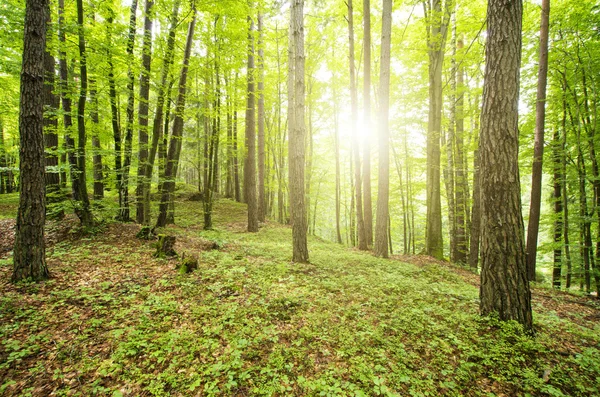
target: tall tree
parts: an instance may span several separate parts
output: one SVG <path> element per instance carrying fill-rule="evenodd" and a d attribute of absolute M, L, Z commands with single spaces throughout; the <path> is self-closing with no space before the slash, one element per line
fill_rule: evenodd
<path fill-rule="evenodd" d="M 264 81 L 265 77 L 264 68 L 263 17 L 260 11 L 258 14 L 258 110 L 257 114 L 258 118 L 258 175 L 258 219 L 261 223 L 265 221 L 266 213 L 265 180 L 265 99 L 264 90 L 265 92 Z"/>
<path fill-rule="evenodd" d="M 136 221 L 141 224 L 145 225 L 149 225 L 150 221 L 150 205 L 149 207 L 150 183 L 148 171 L 149 167 L 148 126 L 150 80 L 152 41 L 152 9 L 154 4 L 153 0 L 146 0 L 145 5 L 144 36 L 142 50 L 142 69 L 140 73 L 140 84 L 138 114 L 138 138 L 139 148 L 137 181 L 136 194 L 137 201 L 136 206 Z"/>
<path fill-rule="evenodd" d="M 45 222 L 45 170 L 43 124 L 44 55 L 46 42 L 46 25 L 49 13 L 48 0 L 26 0 L 23 53 L 20 80 L 20 96 L 19 129 L 20 134 L 19 161 L 21 184 L 14 245 L 12 282 L 16 282 L 27 279 L 40 280 L 47 279 L 49 275 L 45 258 L 44 226 Z"/>
<path fill-rule="evenodd" d="M 353 145 L 352 145 L 354 176 L 354 186 L 357 227 L 358 243 L 358 249 L 367 251 L 368 247 L 363 212 L 363 204 L 360 159 L 360 152 L 358 139 L 357 126 L 358 103 L 356 77 L 354 49 L 353 5 L 352 0 L 348 0 L 347 4 L 348 8 L 349 51 L 349 65 L 350 83 L 351 105 L 352 122 L 351 124 Z"/>
<path fill-rule="evenodd" d="M 293 112 L 292 122 L 289 128 L 289 179 L 290 203 L 293 243 L 293 252 L 292 261 L 301 263 L 308 262 L 309 256 L 307 241 L 307 221 L 305 201 L 305 177 L 304 173 L 305 165 L 305 85 L 304 74 L 305 70 L 304 45 L 304 24 L 303 20 L 304 14 L 304 0 L 292 0 L 290 19 L 290 28 L 292 40 L 290 46 L 293 62 L 293 93 L 287 95 L 293 95 L 292 107 L 289 112 Z"/>
<path fill-rule="evenodd" d="M 488 29 L 480 143 L 481 178 L 482 234 L 481 248 L 482 264 L 480 294 L 480 310 L 482 315 L 497 314 L 501 320 L 515 320 L 522 324 L 526 331 L 533 331 L 530 287 L 527 276 L 524 241 L 524 226 L 522 217 L 518 161 L 519 138 L 518 127 L 518 109 L 519 81 L 521 58 L 522 0 L 490 0 L 488 4 Z"/>
<path fill-rule="evenodd" d="M 389 256 L 388 238 L 389 234 L 388 224 L 389 220 L 389 148 L 390 144 L 389 129 L 390 65 L 391 32 L 392 18 L 392 0 L 383 0 L 380 72 L 379 102 L 380 110 L 379 161 L 379 168 L 378 191 L 376 225 L 375 248 L 374 250 L 376 255 L 386 258 Z"/>
<path fill-rule="evenodd" d="M 363 199 L 364 207 L 363 212 L 365 232 L 365 236 L 368 246 L 373 245 L 373 226 L 371 180 L 371 144 L 370 139 L 371 135 L 371 105 L 370 100 L 371 78 L 371 43 L 370 0 L 363 0 L 363 23 L 364 27 L 363 42 L 364 66 L 363 92 L 364 112 L 364 118 L 365 138 L 363 144 L 363 171 L 362 176 L 364 200 Z"/>
<path fill-rule="evenodd" d="M 443 258 L 442 216 L 441 205 L 440 172 L 441 167 L 440 152 L 440 140 L 442 116 L 442 69 L 444 57 L 444 52 L 452 0 L 444 0 L 444 9 L 442 13 L 442 0 L 427 0 L 423 2 L 427 22 L 427 38 L 429 61 L 429 105 L 427 143 L 427 198 L 426 203 L 427 207 L 426 226 L 426 250 L 427 254 L 439 259 Z"/>
<path fill-rule="evenodd" d="M 256 132 L 255 117 L 256 113 L 255 104 L 256 95 L 255 86 L 254 42 L 254 22 L 249 15 L 248 47 L 247 80 L 247 101 L 245 127 L 245 135 L 246 155 L 244 165 L 244 182 L 245 200 L 248 206 L 248 221 L 247 230 L 250 232 L 258 232 L 258 210 L 256 176 Z"/>
<path fill-rule="evenodd" d="M 76 209 L 76 213 L 84 227 L 89 227 L 93 225 L 93 221 L 87 189 L 86 176 L 86 141 L 85 110 L 87 99 L 87 87 L 88 83 L 87 72 L 87 57 L 84 30 L 84 21 L 83 4 L 82 0 L 77 0 L 78 42 L 80 58 L 80 91 L 78 101 L 78 111 L 77 115 L 78 133 L 77 162 L 77 169 L 74 173 L 75 177 L 73 183 L 77 182 L 77 186 L 73 188 L 78 190 L 79 196 L 81 203 L 81 207 Z"/>
<path fill-rule="evenodd" d="M 455 213 L 456 231 L 455 241 L 456 247 L 455 261 L 459 263 L 467 263 L 468 251 L 467 226 L 468 213 L 467 198 L 469 188 L 466 167 L 466 158 L 464 146 L 464 99 L 465 87 L 464 80 L 465 74 L 462 60 L 456 67 L 456 95 L 455 118 L 455 191 L 456 198 L 455 201 L 456 209 Z M 462 37 L 458 37 L 456 47 L 458 51 L 462 50 L 464 46 Z"/>
<path fill-rule="evenodd" d="M 538 74 L 536 102 L 536 116 L 534 146 L 534 154 L 532 170 L 532 185 L 528 227 L 527 230 L 527 244 L 526 248 L 527 272 L 529 280 L 535 281 L 536 277 L 536 268 L 537 244 L 539 228 L 541 201 L 542 167 L 544 144 L 546 93 L 548 66 L 548 47 L 549 25 L 550 0 L 542 0 L 540 36 L 539 55 Z"/>
<path fill-rule="evenodd" d="M 183 63 L 179 79 L 179 87 L 174 119 L 169 147 L 165 162 L 164 180 L 162 184 L 161 198 L 159 206 L 159 213 L 155 227 L 162 227 L 166 226 L 168 213 L 175 187 L 175 181 L 181 150 L 183 130 L 183 115 L 186 101 L 187 81 L 188 72 L 196 20 L 196 8 L 193 6 L 193 14 L 191 22 L 189 24 L 184 53 Z"/>

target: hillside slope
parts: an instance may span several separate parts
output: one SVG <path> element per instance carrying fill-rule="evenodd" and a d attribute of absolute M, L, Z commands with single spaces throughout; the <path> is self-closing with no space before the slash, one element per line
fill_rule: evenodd
<path fill-rule="evenodd" d="M 199 257 L 199 269 L 186 275 L 175 269 L 178 259 L 153 259 L 153 243 L 136 239 L 137 225 L 108 224 L 94 236 L 72 236 L 48 247 L 48 263 L 54 279 L 41 284 L 8 284 L 12 260 L 6 252 L 0 258 L 0 395 L 161 396 L 339 395 L 358 396 L 471 396 L 560 395 L 587 396 L 600 394 L 600 311 L 592 300 L 544 289 L 534 293 L 536 339 L 523 336 L 518 326 L 478 317 L 477 277 L 457 267 L 420 258 L 383 260 L 318 239 L 310 238 L 311 264 L 291 264 L 291 230 L 270 222 L 255 234 L 245 233 L 245 206 L 223 199 L 216 204 L 214 231 L 201 230 L 201 205 L 195 201 L 178 203 L 177 225 L 164 231 L 177 237 L 177 253 Z"/>

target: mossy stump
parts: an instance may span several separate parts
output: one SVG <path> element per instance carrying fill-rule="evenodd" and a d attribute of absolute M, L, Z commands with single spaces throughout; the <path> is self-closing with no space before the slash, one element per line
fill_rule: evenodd
<path fill-rule="evenodd" d="M 151 236 L 152 230 L 153 229 L 149 226 L 143 226 L 140 230 L 136 235 L 136 238 L 145 240 L 149 240 Z"/>
<path fill-rule="evenodd" d="M 189 273 L 197 269 L 198 267 L 198 258 L 194 255 L 186 256 L 186 254 L 184 253 L 181 260 L 177 266 L 178 269 L 180 273 Z"/>
<path fill-rule="evenodd" d="M 158 241 L 156 244 L 156 252 L 152 255 L 156 258 L 171 257 L 177 255 L 174 249 L 174 245 L 176 240 L 175 236 L 172 236 L 161 234 L 158 237 Z"/>

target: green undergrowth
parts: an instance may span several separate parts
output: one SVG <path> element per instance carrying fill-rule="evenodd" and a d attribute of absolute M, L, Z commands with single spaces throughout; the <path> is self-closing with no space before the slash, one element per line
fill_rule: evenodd
<path fill-rule="evenodd" d="M 123 242 L 124 232 L 113 225 L 101 234 L 54 247 L 48 259 L 55 279 L 40 285 L 1 286 L 0 310 L 0 394 L 15 395 L 54 395 L 253 396 L 503 396 L 587 396 L 600 394 L 599 323 L 576 323 L 553 312 L 535 312 L 536 338 L 525 336 L 518 325 L 478 317 L 478 290 L 448 265 L 436 264 L 414 265 L 380 258 L 317 239 L 310 239 L 310 264 L 291 264 L 291 229 L 268 222 L 257 234 L 243 233 L 244 206 L 224 199 L 215 204 L 215 230 L 201 230 L 201 203 L 183 201 L 178 205 L 177 226 L 165 228 L 191 251 L 195 240 L 215 242 L 218 249 L 197 251 L 200 268 L 189 274 L 181 274 L 175 269 L 177 260 L 152 259 L 152 243 L 133 239 Z M 0 261 L 3 277 L 8 276 L 8 259 Z"/>

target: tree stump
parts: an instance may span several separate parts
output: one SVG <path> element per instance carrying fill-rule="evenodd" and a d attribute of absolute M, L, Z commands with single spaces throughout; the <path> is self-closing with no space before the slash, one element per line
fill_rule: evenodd
<path fill-rule="evenodd" d="M 172 236 L 161 234 L 158 237 L 158 241 L 156 245 L 156 252 L 152 255 L 156 258 L 162 258 L 166 256 L 175 256 L 177 255 L 174 249 L 174 245 L 176 240 L 175 236 Z"/>
<path fill-rule="evenodd" d="M 180 262 L 177 267 L 178 268 L 180 273 L 189 273 L 198 268 L 198 259 L 195 255 L 187 256 L 184 253 Z"/>

